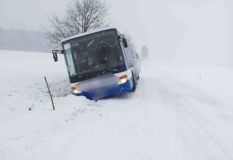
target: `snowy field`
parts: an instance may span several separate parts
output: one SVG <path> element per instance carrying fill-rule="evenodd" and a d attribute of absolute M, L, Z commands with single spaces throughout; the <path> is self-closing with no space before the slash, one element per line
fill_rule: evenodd
<path fill-rule="evenodd" d="M 59 63 L 54 63 L 51 54 L 4 51 L 0 51 L 0 156 L 0 160 L 126 160 L 233 160 L 233 68 L 214 66 L 192 66 L 184 67 L 159 65 L 149 58 L 143 61 L 141 77 L 136 93 L 130 93 L 94 102 L 81 97 L 75 97 L 69 93 L 69 84 L 64 62 L 61 56 Z M 47 76 L 55 100 L 56 111 L 53 112 L 43 76 Z"/>

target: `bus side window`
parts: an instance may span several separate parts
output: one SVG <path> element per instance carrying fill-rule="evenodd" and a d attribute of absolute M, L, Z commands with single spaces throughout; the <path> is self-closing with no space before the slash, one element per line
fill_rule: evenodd
<path fill-rule="evenodd" d="M 126 55 L 129 67 L 132 68 L 134 66 L 133 63 L 133 57 L 132 53 L 130 49 L 130 47 L 129 47 L 125 49 L 126 51 Z"/>

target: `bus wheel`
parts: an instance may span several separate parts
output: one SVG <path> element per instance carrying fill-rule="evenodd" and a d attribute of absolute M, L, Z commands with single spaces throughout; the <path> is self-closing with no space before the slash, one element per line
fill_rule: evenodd
<path fill-rule="evenodd" d="M 134 75 L 133 77 L 132 75 L 133 79 L 132 77 L 133 84 L 133 87 L 131 91 L 132 92 L 134 92 L 136 89 L 136 83 L 134 79 Z M 133 75 L 133 73 L 131 74 Z"/>

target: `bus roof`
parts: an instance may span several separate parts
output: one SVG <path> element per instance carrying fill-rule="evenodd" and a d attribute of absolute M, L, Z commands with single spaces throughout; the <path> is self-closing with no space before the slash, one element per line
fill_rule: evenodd
<path fill-rule="evenodd" d="M 103 31 L 108 30 L 114 29 L 117 30 L 116 28 L 103 28 L 105 29 L 100 29 L 96 30 L 83 33 L 78 34 L 64 39 L 63 38 L 62 43 L 69 40 L 80 37 L 91 34 Z"/>

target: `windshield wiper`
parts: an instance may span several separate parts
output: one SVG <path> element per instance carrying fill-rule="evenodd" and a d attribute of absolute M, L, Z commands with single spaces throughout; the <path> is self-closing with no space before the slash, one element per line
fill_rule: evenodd
<path fill-rule="evenodd" d="M 91 46 L 95 40 L 94 39 L 92 40 L 87 44 L 87 48 Z"/>

